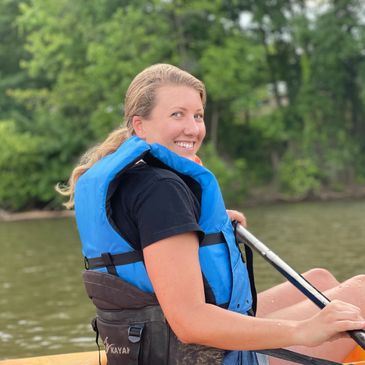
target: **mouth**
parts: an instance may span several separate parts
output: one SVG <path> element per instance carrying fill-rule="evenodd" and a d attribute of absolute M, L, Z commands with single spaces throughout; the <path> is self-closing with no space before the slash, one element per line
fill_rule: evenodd
<path fill-rule="evenodd" d="M 176 144 L 176 145 L 184 149 L 189 150 L 193 149 L 195 144 L 195 142 L 178 141 L 174 143 Z"/>

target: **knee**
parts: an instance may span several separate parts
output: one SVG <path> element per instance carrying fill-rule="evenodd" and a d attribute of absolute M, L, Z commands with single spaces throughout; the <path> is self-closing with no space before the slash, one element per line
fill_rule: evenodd
<path fill-rule="evenodd" d="M 304 273 L 303 276 L 311 283 L 315 286 L 316 286 L 321 290 L 325 290 L 338 285 L 339 283 L 332 273 L 329 271 L 325 269 L 321 268 L 314 268 Z"/>
<path fill-rule="evenodd" d="M 324 281 L 331 281 L 336 280 L 336 279 L 331 272 L 323 268 L 313 268 L 303 274 L 303 276 L 307 278 L 307 279 L 311 279 L 312 278 Z"/>
<path fill-rule="evenodd" d="M 332 298 L 335 299 L 339 299 L 353 304 L 357 306 L 362 309 L 362 314 L 365 315 L 365 294 L 364 296 L 365 288 L 365 275 L 361 274 L 362 275 L 357 275 L 340 284 L 334 294 Z"/>
<path fill-rule="evenodd" d="M 346 280 L 344 284 L 347 284 L 351 286 L 352 287 L 361 288 L 365 288 L 365 275 L 363 274 L 359 274 L 347 280 Z"/>

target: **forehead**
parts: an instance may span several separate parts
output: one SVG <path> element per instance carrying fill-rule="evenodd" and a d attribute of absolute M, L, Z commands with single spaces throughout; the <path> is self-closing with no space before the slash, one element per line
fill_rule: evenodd
<path fill-rule="evenodd" d="M 192 87 L 180 85 L 166 85 L 159 87 L 156 91 L 156 102 L 155 106 L 170 107 L 178 106 L 182 107 L 203 108 L 201 97 L 200 93 Z"/>

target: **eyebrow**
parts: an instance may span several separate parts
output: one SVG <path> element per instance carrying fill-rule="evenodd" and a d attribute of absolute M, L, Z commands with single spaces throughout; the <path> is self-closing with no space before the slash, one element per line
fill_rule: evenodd
<path fill-rule="evenodd" d="M 178 106 L 174 106 L 168 109 L 173 109 L 178 108 L 184 111 L 186 111 L 189 109 L 184 107 Z M 196 111 L 203 112 L 204 110 L 204 108 L 200 108 L 196 109 Z"/>

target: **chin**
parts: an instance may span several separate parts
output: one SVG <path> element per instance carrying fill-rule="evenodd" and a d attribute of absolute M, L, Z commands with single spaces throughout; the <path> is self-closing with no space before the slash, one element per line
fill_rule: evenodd
<path fill-rule="evenodd" d="M 194 159 L 195 154 L 194 154 L 190 152 L 182 151 L 179 149 L 180 150 L 175 149 L 171 149 L 171 151 L 182 157 L 189 159 Z"/>
<path fill-rule="evenodd" d="M 195 157 L 195 153 L 194 155 L 183 155 L 184 158 L 185 156 L 185 158 L 190 160 L 193 161 L 194 161 Z"/>

